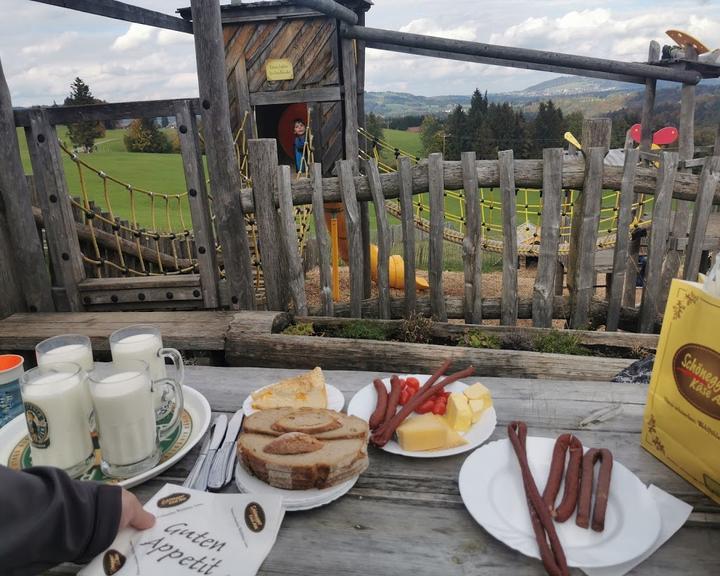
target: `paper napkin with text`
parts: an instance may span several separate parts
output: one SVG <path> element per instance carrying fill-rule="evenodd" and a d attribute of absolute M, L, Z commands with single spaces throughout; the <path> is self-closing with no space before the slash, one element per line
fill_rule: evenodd
<path fill-rule="evenodd" d="M 248 576 L 255 575 L 274 544 L 284 515 L 281 497 L 247 494 L 215 494 L 188 489 L 167 483 L 144 507 L 158 518 L 154 527 L 142 532 L 130 528 L 120 531 L 111 546 L 80 571 L 80 576 L 163 576 L 167 575 Z"/>

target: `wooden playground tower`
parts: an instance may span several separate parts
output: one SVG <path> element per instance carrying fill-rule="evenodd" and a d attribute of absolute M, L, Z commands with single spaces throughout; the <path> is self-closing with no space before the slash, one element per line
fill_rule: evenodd
<path fill-rule="evenodd" d="M 680 62 L 660 62 L 658 43 L 652 42 L 647 63 L 634 63 L 430 37 L 365 27 L 364 16 L 371 4 L 364 0 L 300 0 L 219 6 L 217 0 L 193 0 L 178 18 L 115 1 L 37 0 L 94 14 L 194 34 L 200 98 L 13 110 L 7 85 L 0 69 L 0 273 L 0 318 L 16 311 L 73 311 L 111 309 L 256 308 L 250 245 L 244 223 L 245 214 L 254 214 L 266 282 L 266 308 L 283 311 L 291 300 L 296 311 L 306 313 L 302 268 L 296 246 L 292 205 L 312 204 L 317 213 L 326 201 L 343 201 L 350 235 L 351 316 L 367 315 L 369 307 L 382 317 L 423 309 L 409 280 L 415 277 L 412 194 L 430 193 L 430 311 L 436 319 L 447 319 L 449 305 L 442 291 L 442 196 L 445 189 L 463 190 L 468 208 L 466 255 L 466 292 L 460 313 L 468 322 L 496 316 L 509 325 L 519 317 L 532 317 L 537 326 L 547 326 L 553 317 L 569 317 L 572 328 L 585 326 L 593 314 L 606 314 L 609 328 L 638 321 L 642 331 L 653 331 L 671 278 L 676 275 L 685 252 L 684 278 L 693 278 L 699 269 L 710 204 L 720 204 L 717 142 L 713 158 L 694 159 L 693 138 L 695 85 L 719 72 L 699 64 L 690 49 Z M 445 162 L 436 154 L 420 167 L 401 161 L 398 174 L 379 174 L 372 163 L 359 167 L 358 128 L 363 125 L 364 52 L 367 47 L 427 56 L 611 79 L 645 85 L 640 151 L 632 152 L 624 169 L 603 167 L 602 159 L 609 145 L 609 122 L 588 121 L 583 138 L 585 158 L 564 159 L 560 150 L 546 150 L 542 160 L 514 161 L 511 151 L 502 151 L 498 160 L 476 160 L 473 153 L 463 155 L 463 162 Z M 73 218 L 54 126 L 79 121 L 175 115 L 179 131 L 193 227 L 195 274 L 93 279 L 86 277 L 76 223 Z M 515 186 L 542 188 L 546 201 L 538 273 L 531 303 L 517 298 L 517 271 L 505 265 L 501 303 L 486 301 L 479 292 L 482 231 L 472 196 L 479 186 L 500 186 L 506 213 L 505 262 L 514 262 L 518 251 L 513 223 Z M 618 234 L 609 300 L 601 306 L 593 300 L 598 197 L 607 187 L 623 192 L 619 221 L 629 224 L 631 199 L 638 191 L 657 196 L 649 248 L 648 281 L 642 308 L 635 308 L 633 266 L 641 240 Z M 382 203 L 388 198 L 399 198 L 402 211 L 406 288 L 402 304 L 390 302 L 386 265 L 378 268 L 379 303 L 362 302 L 369 294 L 369 200 L 373 200 L 377 214 L 381 263 L 388 259 L 388 231 Z M 276 145 L 278 119 L 286 106 L 305 104 L 316 141 L 312 179 L 294 180 Z M 650 153 L 655 87 L 658 79 L 682 84 L 679 152 Z M 567 281 L 570 299 L 557 296 L 557 235 L 551 232 L 559 223 L 559 197 L 567 188 L 582 190 L 573 226 Z M 15 126 L 26 129 L 45 244 L 39 236 L 15 136 Z M 252 188 L 242 188 L 232 135 L 242 126 L 248 140 Z M 321 218 L 315 218 L 320 245 L 324 315 L 334 312 L 329 290 L 327 231 Z M 289 60 L 293 78 L 268 80 L 268 60 Z M 197 117 L 202 121 L 211 191 L 203 176 Z M 670 229 L 672 198 L 680 200 Z M 691 209 L 693 200 L 691 236 L 686 235 Z M 210 204 L 217 219 L 211 222 Z"/>

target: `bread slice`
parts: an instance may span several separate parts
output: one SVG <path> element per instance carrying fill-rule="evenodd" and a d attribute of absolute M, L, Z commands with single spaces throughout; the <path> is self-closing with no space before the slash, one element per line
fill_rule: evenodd
<path fill-rule="evenodd" d="M 323 489 L 348 480 L 362 473 L 368 466 L 367 442 L 365 438 L 340 439 L 325 442 L 319 450 L 301 454 L 271 454 L 264 449 L 275 440 L 274 436 L 244 432 L 238 439 L 238 449 L 241 462 L 249 471 L 263 481 L 278 488 L 294 490 L 305 490 L 315 488 Z"/>
<path fill-rule="evenodd" d="M 321 368 L 317 367 L 312 371 L 282 380 L 252 394 L 252 407 L 257 410 L 265 410 L 280 407 L 288 407 L 297 408 L 302 407 L 327 408 L 327 394 L 324 376 Z"/>
<path fill-rule="evenodd" d="M 294 431 L 310 433 L 318 440 L 329 440 L 359 438 L 367 440 L 368 434 L 368 427 L 367 422 L 357 417 L 334 411 L 305 408 L 298 409 L 288 408 L 276 408 L 256 412 L 245 418 L 243 425 L 244 432 L 278 436 L 284 433 Z M 310 422 L 322 422 L 329 423 L 330 421 L 340 423 L 339 427 L 332 426 L 317 432 L 308 432 L 308 426 Z M 297 425 L 293 427 L 288 419 L 289 416 L 294 418 Z"/>
<path fill-rule="evenodd" d="M 289 432 L 273 439 L 264 447 L 264 453 L 287 455 L 308 453 L 320 450 L 325 444 L 321 441 L 307 434 L 300 432 Z"/>

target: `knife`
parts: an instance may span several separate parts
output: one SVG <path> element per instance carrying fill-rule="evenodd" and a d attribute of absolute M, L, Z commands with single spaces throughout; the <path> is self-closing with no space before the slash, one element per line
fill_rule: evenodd
<path fill-rule="evenodd" d="M 205 460 L 211 440 L 214 425 L 211 425 L 209 430 L 207 431 L 201 447 L 200 453 L 197 458 L 194 465 L 191 470 L 186 479 L 183 483 L 183 487 L 191 489 Z"/>
<path fill-rule="evenodd" d="M 227 419 L 226 415 L 222 414 L 216 417 L 213 423 L 213 428 L 212 438 L 206 455 L 199 473 L 193 484 L 192 488 L 197 490 L 204 491 L 206 490 L 211 465 L 217 450 L 221 444 L 227 427 Z"/>
<path fill-rule="evenodd" d="M 234 460 L 232 457 L 235 452 L 235 442 L 241 427 L 244 415 L 243 410 L 239 409 L 233 416 L 229 422 L 226 435 L 222 446 L 215 456 L 210 471 L 208 483 L 208 490 L 213 491 L 218 491 L 229 482 L 227 470 L 231 459 L 234 466 Z"/>

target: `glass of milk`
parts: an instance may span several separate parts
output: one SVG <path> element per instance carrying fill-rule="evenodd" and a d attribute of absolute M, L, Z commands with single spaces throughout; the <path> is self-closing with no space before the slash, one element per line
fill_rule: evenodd
<path fill-rule="evenodd" d="M 87 373 L 92 372 L 94 368 L 93 353 L 90 338 L 84 335 L 74 334 L 68 334 L 49 338 L 39 343 L 35 349 L 38 366 L 46 366 L 51 364 L 71 362 L 77 364 Z M 86 380 L 84 384 L 85 391 L 83 395 L 83 405 L 92 429 L 95 430 L 92 402 L 88 385 Z"/>
<path fill-rule="evenodd" d="M 55 363 L 47 366 L 39 366 L 24 373 L 21 382 L 21 392 L 30 440 L 32 462 L 34 466 L 53 466 L 63 469 L 72 477 L 81 476 L 94 462 L 94 450 L 91 435 L 91 430 L 84 401 L 87 386 L 86 379 L 88 374 L 76 363 Z"/>
<path fill-rule="evenodd" d="M 101 469 L 108 476 L 126 478 L 148 471 L 159 462 L 161 455 L 160 443 L 154 403 L 154 387 L 166 384 L 175 388 L 180 388 L 176 381 L 165 378 L 155 381 L 151 379 L 149 365 L 141 360 L 126 360 L 122 367 L 114 365 L 110 373 L 93 373 L 89 378 L 90 388 L 95 410 L 101 455 Z M 181 411 L 181 405 L 175 403 L 169 426 L 173 427 L 177 424 Z"/>
<path fill-rule="evenodd" d="M 180 352 L 176 349 L 163 347 L 162 337 L 159 329 L 151 325 L 134 325 L 113 332 L 110 337 L 110 346 L 114 365 L 119 369 L 123 369 L 132 361 L 141 360 L 147 363 L 151 380 L 159 385 L 154 387 L 154 403 L 161 439 L 169 436 L 175 431 L 176 423 L 171 426 L 168 421 L 177 404 L 182 413 L 183 406 L 182 385 L 184 378 L 184 364 Z M 161 381 L 168 381 L 165 362 L 165 358 L 170 358 L 175 367 L 175 376 L 171 379 L 179 385 L 172 387 L 160 385 Z"/>

